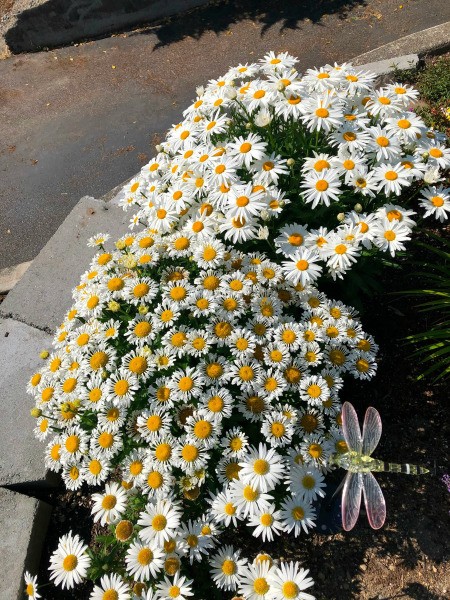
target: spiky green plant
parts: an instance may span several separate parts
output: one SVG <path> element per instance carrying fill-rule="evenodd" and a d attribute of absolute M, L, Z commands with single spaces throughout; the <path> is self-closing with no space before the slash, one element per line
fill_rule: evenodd
<path fill-rule="evenodd" d="M 425 331 L 411 335 L 406 338 L 407 342 L 417 347 L 412 356 L 419 359 L 423 366 L 423 371 L 419 374 L 418 379 L 431 378 L 435 381 L 450 378 L 450 241 L 428 231 L 428 236 L 433 243 L 416 242 L 425 251 L 429 258 L 419 263 L 421 271 L 417 273 L 419 280 L 424 283 L 424 288 L 403 292 L 407 295 L 424 299 L 417 307 L 418 311 L 430 317 L 430 327 Z"/>

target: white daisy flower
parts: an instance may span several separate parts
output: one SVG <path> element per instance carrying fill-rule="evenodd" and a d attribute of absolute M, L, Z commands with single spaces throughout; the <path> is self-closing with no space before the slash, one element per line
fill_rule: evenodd
<path fill-rule="evenodd" d="M 290 261 L 282 261 L 282 268 L 286 278 L 295 285 L 300 284 L 304 286 L 317 280 L 322 271 L 322 267 L 317 264 L 319 261 L 319 255 L 316 249 L 312 248 L 301 247 L 290 254 Z"/>
<path fill-rule="evenodd" d="M 240 516 L 239 511 L 235 503 L 234 503 L 232 494 L 230 490 L 227 488 L 211 498 L 211 512 L 216 522 L 220 524 L 223 523 L 227 528 L 231 524 L 235 527 L 237 527 Z"/>
<path fill-rule="evenodd" d="M 384 164 L 379 166 L 374 169 L 374 181 L 378 182 L 378 190 L 383 192 L 387 195 L 394 193 L 398 196 L 402 193 L 402 188 L 410 186 L 410 178 L 408 171 L 398 163 L 394 165 L 390 164 Z"/>
<path fill-rule="evenodd" d="M 131 591 L 129 585 L 123 581 L 121 576 L 113 573 L 111 574 L 103 575 L 100 580 L 100 585 L 95 585 L 88 600 L 103 600 L 106 598 L 113 598 L 116 600 L 129 600 L 131 597 Z"/>
<path fill-rule="evenodd" d="M 297 251 L 297 249 L 305 244 L 308 233 L 307 227 L 299 224 L 286 225 L 280 230 L 280 234 L 275 240 L 275 244 L 277 248 L 277 253 L 282 253 L 286 256 L 289 257 Z"/>
<path fill-rule="evenodd" d="M 291 443 L 292 437 L 294 433 L 294 428 L 292 422 L 282 412 L 272 412 L 263 416 L 264 418 L 261 428 L 261 433 L 273 448 L 279 447 L 283 447 Z"/>
<path fill-rule="evenodd" d="M 249 448 L 238 464 L 242 467 L 239 473 L 240 479 L 245 483 L 259 489 L 263 492 L 272 491 L 277 484 L 282 479 L 285 468 L 282 458 L 274 448 L 267 449 L 266 445 L 260 443 L 258 448 L 254 447 Z"/>
<path fill-rule="evenodd" d="M 90 565 L 91 560 L 86 553 L 88 546 L 84 544 L 78 535 L 73 535 L 71 531 L 68 534 L 64 535 L 59 539 L 58 548 L 52 555 L 50 559 L 50 579 L 57 585 L 61 585 L 62 589 L 71 589 L 76 585 L 82 582 L 86 575 Z"/>
<path fill-rule="evenodd" d="M 246 563 L 246 559 L 240 558 L 240 550 L 236 550 L 231 546 L 227 545 L 220 549 L 217 554 L 214 555 L 208 560 L 211 567 L 211 575 L 213 580 L 219 588 L 228 591 L 235 591 L 238 586 L 240 576 Z"/>
<path fill-rule="evenodd" d="M 24 574 L 25 589 L 25 593 L 29 600 L 36 600 L 42 597 L 38 592 L 37 576 L 32 576 L 27 570 Z"/>
<path fill-rule="evenodd" d="M 271 588 L 271 597 L 275 600 L 315 600 L 314 596 L 303 591 L 315 584 L 311 577 L 307 577 L 309 571 L 299 567 L 299 562 L 291 563 L 283 563 L 270 572 L 269 580 Z"/>
<path fill-rule="evenodd" d="M 145 511 L 140 513 L 138 523 L 142 528 L 139 535 L 145 543 L 151 543 L 153 539 L 158 546 L 161 546 L 165 541 L 176 535 L 181 519 L 180 509 L 169 500 L 160 499 L 158 500 L 150 500 Z"/>
<path fill-rule="evenodd" d="M 338 173 L 335 169 L 327 169 L 320 172 L 312 171 L 304 176 L 304 182 L 301 186 L 302 190 L 301 194 L 306 202 L 311 204 L 313 210 L 317 205 L 322 204 L 329 206 L 331 200 L 339 201 L 340 185 L 341 184 Z"/>
<path fill-rule="evenodd" d="M 174 598 L 178 600 L 185 600 L 194 595 L 192 589 L 193 580 L 188 580 L 185 576 L 181 576 L 179 572 L 177 572 L 172 581 L 166 576 L 163 581 L 157 584 L 156 588 L 159 600 L 173 600 Z"/>
<path fill-rule="evenodd" d="M 241 572 L 239 586 L 239 594 L 241 594 L 248 600 L 267 600 L 270 596 L 270 590 L 269 575 L 272 568 L 273 568 L 269 561 L 263 560 L 244 567 Z"/>
<path fill-rule="evenodd" d="M 253 161 L 259 160 L 264 156 L 267 145 L 267 142 L 262 141 L 261 137 L 253 133 L 252 133 L 247 137 L 245 138 L 241 136 L 234 139 L 234 141 L 229 143 L 227 147 L 229 156 L 234 157 L 239 161 L 240 166 L 244 166 L 248 169 Z"/>
<path fill-rule="evenodd" d="M 152 578 L 156 579 L 163 568 L 164 564 L 164 553 L 154 540 L 144 544 L 139 538 L 129 546 L 125 558 L 126 570 L 133 578 L 136 581 L 146 582 Z"/>
<path fill-rule="evenodd" d="M 324 482 L 324 477 L 319 470 L 312 465 L 304 465 L 294 464 L 291 468 L 288 478 L 289 488 L 294 497 L 298 497 L 308 502 L 314 502 L 318 496 L 324 498 L 325 494 L 323 490 L 326 486 Z"/>
<path fill-rule="evenodd" d="M 438 220 L 442 222 L 446 221 L 448 217 L 448 213 L 450 212 L 450 188 L 445 189 L 443 185 L 437 186 L 432 186 L 422 191 L 422 196 L 419 203 L 421 207 L 425 209 L 424 216 L 425 218 L 433 215 Z"/>
<path fill-rule="evenodd" d="M 390 221 L 386 218 L 376 224 L 374 231 L 374 244 L 383 251 L 389 251 L 392 257 L 396 252 L 401 250 L 405 250 L 404 242 L 409 240 L 411 236 L 411 231 L 407 226 L 397 221 Z"/>
<path fill-rule="evenodd" d="M 94 522 L 100 521 L 101 525 L 118 522 L 125 511 L 127 504 L 127 493 L 123 487 L 113 481 L 112 483 L 106 483 L 104 493 L 97 493 L 92 495 L 93 506 L 91 512 L 94 516 Z"/>
<path fill-rule="evenodd" d="M 270 508 L 260 513 L 256 513 L 249 518 L 247 525 L 255 528 L 252 534 L 255 538 L 261 536 L 264 541 L 274 541 L 274 533 L 276 536 L 280 535 L 283 530 L 283 526 L 280 520 L 280 511 L 275 511 L 273 504 Z"/>
<path fill-rule="evenodd" d="M 315 522 L 316 514 L 315 510 L 309 501 L 302 500 L 297 496 L 292 497 L 288 497 L 282 501 L 280 512 L 280 521 L 287 533 L 293 532 L 294 536 L 297 537 L 303 532 L 307 534 L 310 529 L 316 526 Z"/>

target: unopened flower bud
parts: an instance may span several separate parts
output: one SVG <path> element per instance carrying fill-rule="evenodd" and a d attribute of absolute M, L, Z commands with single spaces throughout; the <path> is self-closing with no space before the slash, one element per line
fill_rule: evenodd
<path fill-rule="evenodd" d="M 277 85 L 277 90 L 280 91 L 284 91 L 285 87 L 286 87 L 284 83 L 281 81 L 279 81 Z"/>
<path fill-rule="evenodd" d="M 337 220 L 340 222 L 344 221 L 345 217 L 345 213 L 339 213 L 337 216 Z"/>
<path fill-rule="evenodd" d="M 362 212 L 363 208 L 361 204 L 360 203 L 356 203 L 358 204 L 355 204 L 354 208 L 355 212 L 359 213 Z"/>
<path fill-rule="evenodd" d="M 162 151 L 162 146 L 159 144 L 158 143 L 155 147 L 155 148 L 158 153 Z"/>
<path fill-rule="evenodd" d="M 138 309 L 139 314 L 141 315 L 145 315 L 147 314 L 149 310 L 147 306 L 143 305 L 140 305 Z"/>
<path fill-rule="evenodd" d="M 124 240 L 118 240 L 115 244 L 116 248 L 120 250 L 123 250 L 126 246 L 126 244 Z"/>
<path fill-rule="evenodd" d="M 30 410 L 30 412 L 31 416 L 35 418 L 39 418 L 42 414 L 42 410 L 36 407 L 35 407 Z"/>
<path fill-rule="evenodd" d="M 48 358 L 49 356 L 49 352 L 46 350 L 42 350 L 44 351 L 41 351 L 40 355 L 39 355 L 41 359 L 45 359 L 44 360 Z"/>
<path fill-rule="evenodd" d="M 247 122 L 245 126 L 246 129 L 249 130 L 252 128 L 252 124 L 249 122 Z"/>
<path fill-rule="evenodd" d="M 116 301 L 113 300 L 108 303 L 108 309 L 113 312 L 118 312 L 120 309 L 120 304 Z"/>
<path fill-rule="evenodd" d="M 428 152 L 424 152 L 423 154 L 422 152 L 422 157 L 425 161 L 426 160 L 429 158 L 429 154 Z"/>
<path fill-rule="evenodd" d="M 294 160 L 296 159 L 290 158 L 288 159 L 287 160 L 287 166 L 292 167 L 294 166 L 296 161 Z"/>

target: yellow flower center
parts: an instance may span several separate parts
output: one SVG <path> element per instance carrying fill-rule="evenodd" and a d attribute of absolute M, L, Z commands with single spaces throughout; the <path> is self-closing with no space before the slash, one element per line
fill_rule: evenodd
<path fill-rule="evenodd" d="M 78 436 L 76 435 L 71 435 L 66 439 L 65 444 L 66 449 L 69 453 L 73 453 L 77 452 L 80 446 L 80 440 Z"/>
<path fill-rule="evenodd" d="M 93 388 L 89 393 L 89 400 L 94 403 L 96 403 L 100 400 L 102 393 L 100 388 Z"/>
<path fill-rule="evenodd" d="M 102 508 L 106 510 L 110 510 L 115 507 L 117 503 L 117 499 L 116 496 L 112 495 L 107 495 L 103 498 L 102 503 Z"/>
<path fill-rule="evenodd" d="M 323 108 L 318 108 L 315 112 L 316 116 L 320 118 L 326 118 L 329 116 L 329 112 L 327 109 L 322 107 Z"/>
<path fill-rule="evenodd" d="M 296 262 L 296 268 L 301 271 L 303 271 L 307 270 L 309 266 L 309 262 L 308 261 L 304 259 L 300 259 L 300 260 Z"/>
<path fill-rule="evenodd" d="M 239 370 L 239 374 L 240 378 L 244 381 L 249 381 L 254 379 L 254 371 L 252 367 L 248 366 L 242 366 Z"/>
<path fill-rule="evenodd" d="M 317 428 L 318 424 L 318 420 L 314 415 L 310 414 L 306 413 L 308 414 L 304 414 L 300 420 L 300 424 L 304 430 L 308 433 L 312 432 Z"/>
<path fill-rule="evenodd" d="M 115 383 L 114 387 L 114 391 L 116 395 L 121 396 L 125 395 L 128 392 L 129 388 L 129 383 L 125 380 L 120 380 Z"/>
<path fill-rule="evenodd" d="M 205 420 L 200 420 L 195 424 L 194 429 L 194 434 L 197 438 L 201 439 L 205 439 L 209 437 L 211 435 L 213 428 L 211 423 Z"/>
<path fill-rule="evenodd" d="M 155 450 L 155 456 L 158 460 L 162 462 L 166 461 L 170 458 L 172 453 L 172 449 L 170 445 L 166 443 L 162 443 L 157 446 Z"/>
<path fill-rule="evenodd" d="M 368 371 L 370 366 L 368 361 L 364 359 L 359 359 L 356 363 L 356 367 L 359 372 L 366 372 Z"/>
<path fill-rule="evenodd" d="M 299 521 L 303 520 L 305 515 L 303 508 L 299 506 L 293 507 L 291 513 L 294 520 Z"/>
<path fill-rule="evenodd" d="M 269 462 L 264 459 L 257 459 L 253 465 L 253 471 L 259 475 L 263 475 L 267 474 L 270 468 Z"/>
<path fill-rule="evenodd" d="M 302 485 L 305 489 L 310 490 L 314 488 L 316 484 L 315 478 L 310 475 L 305 475 L 302 480 Z"/>
<path fill-rule="evenodd" d="M 384 136 L 380 136 L 376 138 L 376 141 L 380 147 L 385 147 L 389 146 L 389 139 Z"/>
<path fill-rule="evenodd" d="M 153 517 L 152 522 L 152 528 L 156 531 L 161 531 L 165 528 L 167 524 L 167 520 L 165 516 L 163 515 L 157 515 Z"/>
<path fill-rule="evenodd" d="M 170 598 L 176 598 L 180 596 L 181 591 L 179 587 L 175 585 L 172 585 L 168 590 L 168 594 Z"/>
<path fill-rule="evenodd" d="M 110 291 L 118 291 L 122 289 L 123 289 L 124 285 L 125 285 L 123 279 L 118 277 L 114 277 L 108 281 L 107 286 Z"/>
<path fill-rule="evenodd" d="M 90 473 L 96 476 L 99 475 L 102 470 L 102 466 L 100 462 L 96 459 L 90 461 L 89 465 L 89 469 Z"/>
<path fill-rule="evenodd" d="M 435 196 L 431 198 L 431 203 L 436 207 L 442 207 L 444 204 L 444 200 L 442 197 L 438 196 Z"/>
<path fill-rule="evenodd" d="M 393 241 L 396 239 L 396 235 L 394 231 L 390 230 L 386 230 L 388 231 L 385 231 L 384 236 L 387 241 Z"/>
<path fill-rule="evenodd" d="M 273 422 L 271 425 L 271 432 L 274 437 L 278 438 L 282 437 L 285 433 L 285 427 L 283 423 L 279 422 Z"/>
<path fill-rule="evenodd" d="M 81 334 L 80 334 L 77 339 L 77 345 L 81 347 L 82 346 L 86 345 L 89 341 L 90 337 L 89 334 L 85 333 Z"/>
<path fill-rule="evenodd" d="M 78 557 L 73 554 L 69 554 L 64 558 L 63 563 L 63 569 L 68 572 L 72 571 L 77 567 L 78 563 Z"/>
<path fill-rule="evenodd" d="M 348 142 L 351 142 L 356 140 L 357 136 L 354 132 L 348 131 L 349 132 L 345 132 L 343 135 L 344 140 Z"/>
<path fill-rule="evenodd" d="M 322 391 L 319 385 L 315 384 L 313 384 L 309 386 L 307 390 L 308 395 L 312 398 L 317 398 L 321 395 L 321 391 Z"/>
<path fill-rule="evenodd" d="M 316 459 L 320 458 L 321 455 L 322 457 L 323 450 L 320 444 L 314 444 L 316 443 L 309 445 L 308 451 L 311 456 Z"/>
<path fill-rule="evenodd" d="M 249 142 L 244 142 L 240 147 L 240 152 L 243 153 L 247 153 L 251 150 L 252 146 Z"/>
<path fill-rule="evenodd" d="M 98 442 L 101 447 L 105 449 L 109 448 L 113 445 L 114 439 L 113 435 L 111 433 L 107 432 L 103 432 L 98 438 Z"/>
<path fill-rule="evenodd" d="M 194 386 L 194 382 L 192 378 L 188 376 L 183 376 L 179 381 L 178 386 L 181 391 L 186 392 L 191 390 Z"/>
<path fill-rule="evenodd" d="M 329 185 L 327 181 L 323 179 L 316 181 L 315 187 L 317 191 L 322 192 L 326 191 L 328 189 Z"/>
<path fill-rule="evenodd" d="M 147 368 L 148 364 L 146 358 L 138 356 L 139 357 L 135 357 L 130 361 L 129 366 L 129 370 L 134 373 L 139 374 L 143 374 Z"/>
<path fill-rule="evenodd" d="M 137 560 L 142 566 L 146 566 L 150 564 L 153 559 L 154 556 L 152 550 L 149 548 L 145 547 L 140 550 L 137 555 Z"/>
<path fill-rule="evenodd" d="M 385 173 L 385 178 L 390 181 L 394 181 L 394 180 L 398 179 L 398 175 L 395 171 L 391 170 L 390 170 Z"/>
<path fill-rule="evenodd" d="M 157 471 L 153 471 L 151 472 L 150 472 L 147 478 L 147 483 L 150 488 L 155 489 L 159 489 L 163 484 L 163 477 L 161 473 Z"/>
<path fill-rule="evenodd" d="M 443 152 L 438 148 L 431 148 L 429 152 L 430 156 L 434 158 L 440 158 L 443 156 Z"/>
<path fill-rule="evenodd" d="M 108 361 L 108 356 L 105 352 L 101 351 L 100 351 L 93 354 L 90 359 L 90 365 L 93 370 L 98 370 L 101 368 L 105 367 Z"/>
<path fill-rule="evenodd" d="M 183 448 L 181 453 L 183 458 L 186 462 L 193 462 L 197 459 L 199 455 L 199 451 L 197 447 L 193 445 L 189 444 L 186 444 Z"/>

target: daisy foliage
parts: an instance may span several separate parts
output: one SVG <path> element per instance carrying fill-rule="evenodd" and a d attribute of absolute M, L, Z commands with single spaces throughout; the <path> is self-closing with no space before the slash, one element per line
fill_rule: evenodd
<path fill-rule="evenodd" d="M 236 548 L 219 540 L 225 532 L 241 527 L 262 544 L 283 535 L 304 536 L 315 524 L 317 504 L 323 496 L 329 456 L 346 450 L 340 427 L 340 390 L 346 377 L 369 380 L 375 373 L 377 347 L 372 337 L 364 332 L 355 310 L 327 297 L 308 282 L 282 274 L 278 265 L 261 253 L 241 253 L 216 238 L 203 238 L 176 230 L 165 234 L 146 229 L 119 239 L 110 251 L 98 242 L 98 251 L 73 294 L 74 303 L 57 331 L 43 367 L 31 376 L 28 389 L 35 399 L 36 436 L 46 444 L 45 461 L 49 470 L 60 472 L 67 489 L 79 490 L 84 483 L 98 488 L 91 496 L 92 518 L 105 533 L 108 549 L 98 555 L 73 534 L 65 535 L 51 560 L 51 579 L 69 589 L 88 576 L 95 584 L 91 598 L 179 598 L 194 596 L 193 572 L 225 592 L 237 592 L 245 598 L 311 598 L 305 591 L 313 582 L 299 565 L 250 560 Z M 298 254 L 298 261 L 308 260 L 308 254 Z"/>
<path fill-rule="evenodd" d="M 246 251 L 265 251 L 271 259 L 283 257 L 281 272 L 293 282 L 312 283 L 323 273 L 341 278 L 360 258 L 381 251 L 394 256 L 405 247 L 417 219 L 429 217 L 444 221 L 449 217 L 448 188 L 439 185 L 450 165 L 450 152 L 445 135 L 429 129 L 413 109 L 419 93 L 411 86 L 394 83 L 375 89 L 375 75 L 346 63 L 298 72 L 296 68 L 297 59 L 287 54 L 268 53 L 261 61 L 232 68 L 223 76 L 198 89 L 195 101 L 184 111 L 182 120 L 170 129 L 155 158 L 122 190 L 119 201 L 123 208 L 134 210 L 131 227 L 141 222 L 167 236 L 175 229 L 182 235 L 203 240 L 214 234 Z"/>

